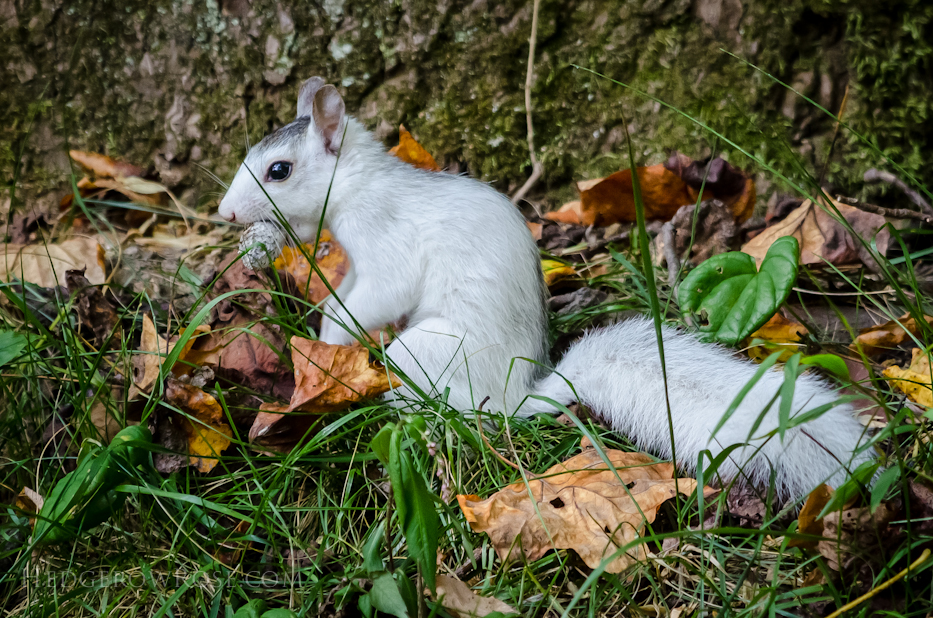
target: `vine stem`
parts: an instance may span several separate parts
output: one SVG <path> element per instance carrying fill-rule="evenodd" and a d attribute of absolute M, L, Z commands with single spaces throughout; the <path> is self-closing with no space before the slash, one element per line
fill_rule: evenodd
<path fill-rule="evenodd" d="M 535 152 L 531 92 L 534 81 L 534 62 L 540 4 L 540 0 L 533 0 L 532 20 L 525 85 L 525 99 L 527 130 L 527 137 L 530 160 L 532 164 L 532 174 L 512 197 L 511 202 L 515 204 L 522 200 L 538 181 L 544 172 L 543 165 L 538 160 Z"/>

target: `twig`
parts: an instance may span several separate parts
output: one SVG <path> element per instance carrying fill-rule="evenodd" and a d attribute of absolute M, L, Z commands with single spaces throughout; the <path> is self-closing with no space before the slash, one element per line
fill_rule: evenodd
<path fill-rule="evenodd" d="M 483 431 L 480 415 L 478 413 L 476 416 L 477 427 L 480 435 L 483 441 L 492 453 L 504 463 L 512 467 L 517 470 L 522 471 L 521 467 L 501 455 L 491 444 L 486 437 Z M 477 411 L 482 412 L 483 407 L 490 397 L 488 395 L 480 404 Z"/>
<path fill-rule="evenodd" d="M 661 227 L 660 238 L 668 270 L 668 284 L 672 291 L 676 295 L 676 288 L 678 281 L 678 276 L 680 269 L 680 262 L 676 252 L 672 221 L 668 221 Z"/>
<path fill-rule="evenodd" d="M 532 113 L 532 103 L 531 92 L 534 81 L 534 61 L 540 0 L 534 0 L 531 31 L 529 42 L 529 51 L 526 74 L 525 87 L 525 98 L 527 129 L 527 138 L 532 169 L 531 175 L 518 191 L 511 198 L 512 204 L 518 204 L 533 187 L 543 174 L 543 166 L 538 160 L 535 152 Z"/>
<path fill-rule="evenodd" d="M 923 551 L 920 557 L 909 566 L 890 579 L 868 592 L 830 614 L 827 618 L 835 618 L 852 609 L 867 600 L 875 596 L 901 579 L 907 576 L 912 569 L 916 569 L 929 558 L 931 551 L 929 548 Z"/>
<path fill-rule="evenodd" d="M 861 210 L 878 214 L 886 217 L 897 218 L 908 218 L 922 221 L 929 224 L 933 224 L 933 216 L 914 210 L 902 208 L 888 208 L 868 203 L 862 202 L 854 198 L 837 195 L 836 199 L 840 202 L 857 207 Z"/>
<path fill-rule="evenodd" d="M 904 182 L 889 172 L 879 170 L 872 168 L 865 172 L 863 179 L 866 183 L 874 183 L 883 182 L 894 186 L 899 189 L 916 205 L 923 210 L 929 215 L 933 215 L 933 207 L 915 190 L 911 188 Z"/>
<path fill-rule="evenodd" d="M 845 112 L 849 91 L 849 84 L 847 83 L 843 98 L 837 115 L 832 138 L 826 160 L 825 161 L 820 176 L 819 184 L 822 186 L 837 140 L 842 119 Z"/>

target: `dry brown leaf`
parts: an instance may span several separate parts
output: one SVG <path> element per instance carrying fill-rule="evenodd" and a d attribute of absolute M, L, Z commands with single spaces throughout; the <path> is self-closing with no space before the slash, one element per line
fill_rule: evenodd
<path fill-rule="evenodd" d="M 863 329 L 850 346 L 852 350 L 857 352 L 860 346 L 866 355 L 873 356 L 887 349 L 893 348 L 901 344 L 908 339 L 908 334 L 917 335 L 920 329 L 915 318 L 906 313 L 897 320 L 888 321 L 887 323 Z M 933 316 L 924 316 L 924 320 L 933 327 Z"/>
<path fill-rule="evenodd" d="M 188 463 L 204 473 L 210 472 L 220 462 L 217 458 L 231 443 L 232 431 L 225 419 L 221 406 L 213 396 L 190 384 L 186 384 L 174 378 L 166 379 L 165 398 L 167 402 L 181 408 L 194 418 L 183 418 L 181 423 L 186 435 Z"/>
<path fill-rule="evenodd" d="M 70 270 L 66 272 L 66 283 L 69 293 L 73 296 L 80 326 L 89 331 L 93 334 L 92 340 L 95 346 L 99 349 L 105 345 L 111 348 L 119 345 L 122 340 L 122 330 L 119 316 L 114 305 L 104 293 L 100 287 L 92 286 L 82 271 Z"/>
<path fill-rule="evenodd" d="M 802 324 L 786 319 L 779 310 L 761 327 L 746 339 L 749 345 L 753 340 L 758 339 L 766 341 L 770 344 L 750 347 L 746 350 L 749 357 L 760 362 L 766 359 L 770 354 L 780 350 L 782 353 L 778 360 L 785 362 L 795 353 L 799 351 L 799 346 L 794 345 L 801 341 L 802 335 L 808 334 L 807 328 Z"/>
<path fill-rule="evenodd" d="M 772 243 L 782 236 L 794 236 L 800 244 L 799 264 L 804 265 L 823 265 L 825 260 L 834 265 L 852 264 L 861 261 L 869 266 L 874 266 L 874 262 L 859 241 L 825 211 L 810 200 L 806 200 L 783 219 L 765 229 L 742 247 L 742 251 L 753 256 L 760 264 Z M 867 241 L 875 240 L 880 255 L 885 255 L 890 237 L 889 231 L 881 228 L 886 224 L 883 216 L 866 212 L 845 204 L 833 201 L 835 205 L 857 234 Z"/>
<path fill-rule="evenodd" d="M 828 567 L 837 571 L 846 570 L 858 561 L 866 559 L 876 559 L 885 555 L 884 549 L 890 537 L 898 532 L 889 525 L 897 512 L 888 504 L 883 502 L 873 511 L 866 507 L 847 508 L 830 512 L 823 519 L 823 539 L 817 545 L 818 552 L 825 558 Z"/>
<path fill-rule="evenodd" d="M 533 238 L 536 242 L 542 239 L 542 235 L 544 225 L 536 222 L 526 221 L 526 225 L 531 233 Z"/>
<path fill-rule="evenodd" d="M 52 288 L 65 284 L 67 270 L 84 270 L 84 275 L 90 284 L 95 285 L 103 284 L 105 280 L 105 257 L 103 248 L 96 240 L 86 237 L 73 237 L 60 243 L 27 245 L 6 244 L 0 254 L 0 281 L 8 282 L 15 278 L 32 283 L 41 287 Z"/>
<path fill-rule="evenodd" d="M 185 333 L 185 329 L 180 330 L 180 334 L 168 340 L 159 335 L 151 318 L 147 313 L 143 315 L 143 327 L 139 350 L 144 353 L 134 357 L 135 384 L 140 389 L 147 392 L 159 377 L 160 369 L 164 357 L 171 353 L 178 339 Z M 198 363 L 187 357 L 198 336 L 210 331 L 210 327 L 203 324 L 196 327 L 194 334 L 184 345 L 172 370 L 179 374 L 187 372 L 186 366 L 182 361 Z"/>
<path fill-rule="evenodd" d="M 35 523 L 35 515 L 41 511 L 44 504 L 44 497 L 36 491 L 24 486 L 15 501 L 15 506 L 23 512 L 30 514 L 29 520 L 33 526 Z"/>
<path fill-rule="evenodd" d="M 438 575 L 436 583 L 437 596 L 441 605 L 457 618 L 482 618 L 494 612 L 498 612 L 506 615 L 519 613 L 514 608 L 502 601 L 493 597 L 484 597 L 473 592 L 469 586 L 459 579 L 445 575 Z"/>
<path fill-rule="evenodd" d="M 754 181 L 721 159 L 695 161 L 686 156 L 675 153 L 665 164 L 636 168 L 647 220 L 670 220 L 682 206 L 696 203 L 699 198 L 699 188 L 704 185 L 703 200 L 720 199 L 737 221 L 742 222 L 750 217 L 755 206 L 756 193 Z M 580 201 L 568 202 L 557 211 L 544 216 L 550 220 L 587 226 L 605 226 L 618 222 L 635 222 L 636 216 L 631 170 L 625 169 L 604 178 L 577 182 Z"/>
<path fill-rule="evenodd" d="M 890 380 L 893 385 L 908 396 L 910 400 L 927 408 L 933 408 L 933 378 L 931 378 L 931 361 L 929 353 L 915 347 L 912 351 L 912 359 L 909 367 L 905 369 L 895 366 L 888 367 L 883 371 L 883 375 Z"/>
<path fill-rule="evenodd" d="M 142 169 L 134 165 L 121 161 L 116 160 L 108 156 L 100 154 L 76 150 L 69 150 L 70 157 L 84 169 L 87 173 L 104 178 L 114 178 L 122 176 L 140 176 L 144 173 Z"/>
<path fill-rule="evenodd" d="M 411 135 L 404 126 L 400 126 L 399 144 L 388 151 L 400 159 L 418 168 L 430 171 L 440 171 L 440 168 L 431 154 L 426 151 Z"/>
<path fill-rule="evenodd" d="M 458 502 L 474 532 L 487 532 L 501 560 L 509 559 L 523 554 L 530 561 L 536 560 L 552 549 L 573 549 L 589 567 L 596 568 L 604 559 L 640 536 L 646 522 L 654 522 L 660 504 L 676 496 L 675 482 L 682 494 L 689 495 L 698 486 L 694 479 L 673 479 L 674 467 L 672 463 L 656 463 L 649 455 L 611 450 L 605 451 L 616 472 L 610 469 L 585 438 L 581 443 L 582 453 L 549 469 L 529 482 L 528 486 L 521 482 L 508 486 L 484 501 L 474 495 L 459 495 Z M 612 559 L 605 570 L 617 574 L 646 555 L 644 545 L 638 544 L 628 548 L 628 552 Z M 535 505 L 530 501 L 529 495 L 535 496 Z"/>
<path fill-rule="evenodd" d="M 315 305 L 330 295 L 330 291 L 318 275 L 312 268 L 305 256 L 300 250 L 290 247 L 285 247 L 280 256 L 276 258 L 273 265 L 277 270 L 286 271 L 294 278 L 302 295 Z M 337 288 L 343 280 L 350 267 L 348 255 L 343 247 L 334 239 L 328 230 L 322 230 L 315 259 L 318 266 L 333 289 Z M 304 244 L 305 251 L 310 255 L 314 251 L 314 243 Z"/>
<path fill-rule="evenodd" d="M 191 350 L 186 353 L 185 360 L 197 365 L 211 367 L 219 378 L 227 380 L 258 392 L 286 400 L 291 398 L 294 388 L 294 375 L 287 363 L 287 343 L 280 332 L 279 326 L 262 318 L 275 315 L 276 311 L 269 294 L 250 292 L 240 294 L 217 304 L 213 313 L 211 332 L 198 338 Z M 215 297 L 234 290 L 263 289 L 268 285 L 260 274 L 246 268 L 241 261 L 232 262 L 236 256 L 234 252 L 217 267 L 224 274 L 214 283 L 212 291 Z"/>
<path fill-rule="evenodd" d="M 825 483 L 810 493 L 799 514 L 797 532 L 801 534 L 823 536 L 823 518 L 817 518 L 833 496 L 833 489 Z M 788 543 L 788 547 L 805 547 L 811 549 L 815 549 L 819 541 L 813 540 L 791 539 Z"/>
<path fill-rule="evenodd" d="M 298 423 L 305 429 L 317 422 L 317 415 L 325 414 L 342 410 L 363 399 L 374 397 L 400 385 L 398 379 L 377 362 L 370 362 L 368 350 L 360 347 L 336 346 L 295 336 L 290 342 L 295 379 L 295 390 L 288 405 L 264 404 L 251 427 L 249 435 L 251 441 L 260 441 L 267 446 L 284 434 L 293 444 L 304 435 L 304 431 L 296 430 L 292 423 Z"/>
<path fill-rule="evenodd" d="M 740 223 L 750 218 L 754 211 L 756 196 L 756 189 L 754 181 L 744 173 L 719 157 L 712 159 L 694 160 L 684 154 L 674 153 L 665 164 L 667 168 L 682 178 L 688 187 L 692 203 L 696 203 L 702 186 L 704 194 L 703 200 L 718 199 L 729 209 L 735 220 Z"/>

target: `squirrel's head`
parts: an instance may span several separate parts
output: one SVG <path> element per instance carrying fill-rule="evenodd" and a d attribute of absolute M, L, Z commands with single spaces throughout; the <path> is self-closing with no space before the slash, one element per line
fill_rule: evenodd
<path fill-rule="evenodd" d="M 295 228 L 296 233 L 316 234 L 316 222 L 313 230 L 303 230 L 312 219 L 319 218 L 335 172 L 339 152 L 347 121 L 344 102 L 336 88 L 319 77 L 312 77 L 303 83 L 299 93 L 296 120 L 267 136 L 251 149 L 236 174 L 219 206 L 219 214 L 228 221 L 245 224 L 266 220 L 277 221 L 276 210 Z"/>

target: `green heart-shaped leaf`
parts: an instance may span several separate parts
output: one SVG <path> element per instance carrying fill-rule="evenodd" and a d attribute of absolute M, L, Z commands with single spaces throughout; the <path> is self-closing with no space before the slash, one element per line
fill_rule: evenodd
<path fill-rule="evenodd" d="M 777 239 L 771 246 L 757 271 L 754 258 L 742 252 L 729 252 L 715 256 L 703 262 L 685 278 L 679 289 L 678 298 L 682 310 L 700 315 L 702 324 L 698 329 L 709 337 L 732 346 L 747 337 L 767 321 L 787 298 L 796 279 L 798 270 L 798 240 L 791 235 Z"/>

